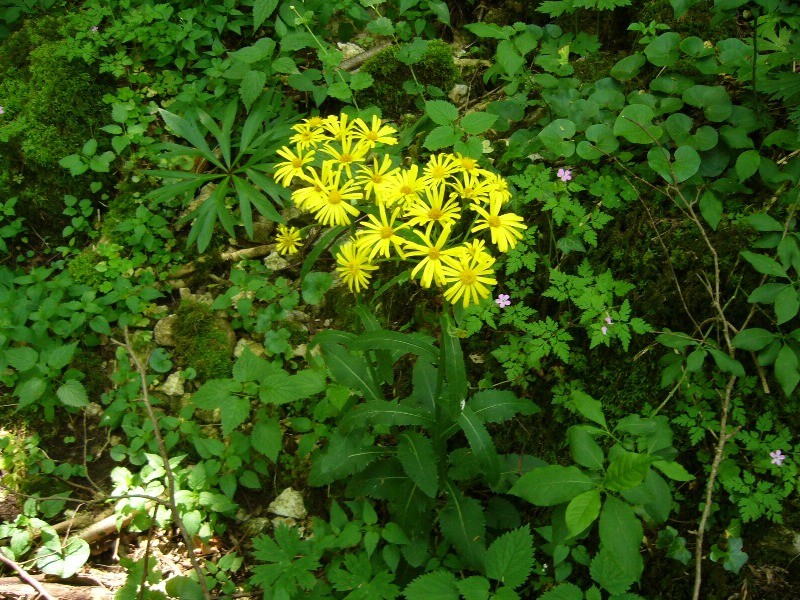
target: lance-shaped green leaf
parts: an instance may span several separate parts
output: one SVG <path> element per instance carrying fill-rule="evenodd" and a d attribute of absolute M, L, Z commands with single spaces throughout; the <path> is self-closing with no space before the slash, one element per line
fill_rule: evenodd
<path fill-rule="evenodd" d="M 350 347 L 356 350 L 384 349 L 403 354 L 410 353 L 433 360 L 437 360 L 439 356 L 437 349 L 427 341 L 395 331 L 380 330 L 378 331 L 371 331 L 360 335 L 351 342 Z"/>
<path fill-rule="evenodd" d="M 658 460 L 653 463 L 654 468 L 655 467 L 663 473 L 669 478 L 676 481 L 690 481 L 696 478 L 688 472 L 683 466 L 678 463 L 670 461 Z"/>
<path fill-rule="evenodd" d="M 744 377 L 745 373 L 744 368 L 740 362 L 721 350 L 709 347 L 708 350 L 715 362 L 718 368 L 724 372 L 729 373 L 738 377 Z"/>
<path fill-rule="evenodd" d="M 578 495 L 594 488 L 595 484 L 590 477 L 574 466 L 565 467 L 558 465 L 550 465 L 545 467 L 534 469 L 522 475 L 509 492 L 537 506 L 552 506 L 563 503 L 568 502 Z"/>
<path fill-rule="evenodd" d="M 573 426 L 568 429 L 568 437 L 571 451 L 574 461 L 578 464 L 595 471 L 602 471 L 604 460 L 604 452 L 587 430 L 585 426 L 577 426 Z"/>
<path fill-rule="evenodd" d="M 464 432 L 470 446 L 481 467 L 485 478 L 491 486 L 498 481 L 500 476 L 500 461 L 492 439 L 481 420 L 469 407 L 465 406 L 458 416 L 457 421 L 459 425 Z"/>
<path fill-rule="evenodd" d="M 771 341 L 780 336 L 767 330 L 759 328 L 750 328 L 741 331 L 735 335 L 731 342 L 733 347 L 749 351 L 759 351 L 766 347 Z"/>
<path fill-rule="evenodd" d="M 338 226 L 330 229 L 323 234 L 309 253 L 302 267 L 298 278 L 302 280 L 308 272 L 310 272 L 319 256 L 329 248 L 334 242 L 347 228 L 344 226 Z"/>
<path fill-rule="evenodd" d="M 517 397 L 513 392 L 498 390 L 485 390 L 476 393 L 467 404 L 484 423 L 498 423 L 510 420 L 519 414 L 527 416 L 539 412 L 539 408 L 530 399 Z"/>
<path fill-rule="evenodd" d="M 789 397 L 800 382 L 800 360 L 795 350 L 789 344 L 783 344 L 780 349 L 775 360 L 775 376 L 787 397 Z"/>
<path fill-rule="evenodd" d="M 373 461 L 382 458 L 385 454 L 384 449 L 364 441 L 364 429 L 356 429 L 348 431 L 337 429 L 330 437 L 327 445 L 319 454 L 314 456 L 309 477 L 309 484 L 317 486 L 326 485 L 349 476 L 363 470 Z"/>
<path fill-rule="evenodd" d="M 435 413 L 436 394 L 438 375 L 438 370 L 430 361 L 420 358 L 414 364 L 412 376 L 413 388 L 410 399 L 412 401 L 422 408 L 428 410 L 431 414 Z"/>
<path fill-rule="evenodd" d="M 640 546 L 643 534 L 641 523 L 630 506 L 613 496 L 607 496 L 601 511 L 599 527 L 601 551 L 591 564 L 592 578 L 613 594 L 622 594 L 640 577 L 643 570 L 643 562 L 640 552 Z"/>
<path fill-rule="evenodd" d="M 393 367 L 394 363 L 391 353 L 385 349 L 375 349 L 373 354 L 376 360 L 379 374 L 382 380 L 389 385 L 394 385 L 394 371 Z M 377 319 L 365 305 L 357 305 L 354 310 L 366 332 L 377 332 L 383 330 Z"/>
<path fill-rule="evenodd" d="M 459 340 L 455 328 L 448 314 L 441 317 L 441 351 L 443 356 L 447 388 L 446 405 L 447 413 L 455 417 L 459 411 L 461 402 L 466 400 L 468 388 L 464 359 Z"/>
<path fill-rule="evenodd" d="M 196 122 L 181 117 L 164 109 L 158 109 L 168 128 L 181 137 L 185 139 L 211 163 L 223 170 L 224 166 L 211 150 L 207 143 Z"/>
<path fill-rule="evenodd" d="M 599 424 L 603 429 L 607 429 L 606 421 L 602 409 L 602 403 L 584 392 L 577 390 L 573 390 L 570 395 L 571 399 L 579 413 L 585 418 Z"/>
<path fill-rule="evenodd" d="M 347 482 L 346 493 L 349 497 L 366 496 L 370 498 L 382 500 L 401 498 L 409 482 L 409 478 L 399 460 L 393 457 L 375 461 L 362 471 L 348 478 Z"/>
<path fill-rule="evenodd" d="M 606 488 L 610 490 L 619 491 L 630 489 L 643 482 L 653 458 L 647 455 L 631 452 L 622 452 L 615 457 L 611 462 L 609 466 L 603 483 Z"/>
<path fill-rule="evenodd" d="M 335 380 L 339 383 L 362 393 L 366 400 L 381 400 L 383 396 L 379 388 L 369 373 L 365 358 L 349 352 L 339 345 L 334 343 L 323 343 L 321 347 L 326 364 Z"/>
<path fill-rule="evenodd" d="M 338 425 L 345 429 L 370 425 L 395 425 L 431 427 L 436 423 L 433 415 L 424 409 L 418 407 L 410 406 L 391 401 L 377 400 L 360 404 L 345 415 Z"/>
<path fill-rule="evenodd" d="M 751 252 L 749 251 L 743 251 L 739 254 L 746 260 L 760 273 L 771 276 L 784 278 L 788 278 L 786 271 L 777 261 L 765 255 Z"/>
<path fill-rule="evenodd" d="M 447 480 L 443 482 L 447 495 L 447 503 L 438 515 L 443 535 L 456 549 L 464 560 L 472 567 L 481 570 L 485 553 L 485 516 L 480 503 L 474 499 L 465 497 L 451 481 Z"/>
<path fill-rule="evenodd" d="M 417 484 L 423 493 L 432 498 L 436 497 L 439 489 L 438 478 L 437 461 L 431 440 L 425 436 L 412 430 L 407 430 L 398 436 L 397 457 L 409 478 Z"/>

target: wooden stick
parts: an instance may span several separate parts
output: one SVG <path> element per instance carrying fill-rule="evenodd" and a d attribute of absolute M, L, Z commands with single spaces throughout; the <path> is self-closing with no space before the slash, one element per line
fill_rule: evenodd
<path fill-rule="evenodd" d="M 0 561 L 16 571 L 20 579 L 30 586 L 33 587 L 44 600 L 54 600 L 56 599 L 52 596 L 16 562 L 8 558 L 0 552 Z"/>

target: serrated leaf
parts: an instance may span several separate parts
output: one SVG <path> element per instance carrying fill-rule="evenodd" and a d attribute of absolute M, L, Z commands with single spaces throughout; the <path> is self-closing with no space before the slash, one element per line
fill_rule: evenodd
<path fill-rule="evenodd" d="M 538 600 L 584 600 L 584 595 L 581 589 L 576 585 L 569 583 L 563 583 L 556 586 L 556 587 L 540 596 Z"/>
<path fill-rule="evenodd" d="M 489 130 L 497 119 L 497 115 L 487 113 L 485 112 L 477 111 L 465 115 L 461 120 L 460 125 L 467 134 L 474 135 L 479 135 Z"/>
<path fill-rule="evenodd" d="M 580 494 L 571 500 L 566 509 L 565 516 L 568 531 L 570 536 L 574 536 L 579 534 L 592 524 L 598 517 L 600 513 L 601 503 L 600 491 L 597 488 Z"/>
<path fill-rule="evenodd" d="M 538 506 L 551 506 L 570 501 L 574 497 L 595 487 L 593 480 L 576 467 L 572 466 L 549 465 L 549 466 L 534 469 L 521 476 L 508 492 Z"/>
<path fill-rule="evenodd" d="M 82 383 L 76 380 L 71 379 L 62 384 L 56 391 L 56 394 L 63 404 L 73 407 L 82 407 L 88 405 L 89 401 L 87 393 Z"/>
<path fill-rule="evenodd" d="M 460 140 L 462 133 L 451 125 L 446 125 L 437 127 L 430 132 L 426 137 L 423 146 L 429 150 L 434 151 L 450 147 Z"/>
<path fill-rule="evenodd" d="M 33 377 L 15 386 L 14 395 L 19 397 L 19 401 L 18 408 L 23 408 L 39 399 L 44 393 L 47 388 L 47 384 L 41 377 Z"/>
<path fill-rule="evenodd" d="M 499 582 L 512 589 L 520 587 L 527 579 L 533 567 L 533 538 L 527 525 L 508 532 L 497 538 L 491 545 L 486 554 L 484 564 L 487 577 Z"/>
<path fill-rule="evenodd" d="M 277 463 L 277 457 L 282 447 L 283 431 L 277 418 L 273 417 L 265 420 L 261 420 L 255 424 L 249 438 L 254 449 L 270 459 L 273 463 Z"/>
<path fill-rule="evenodd" d="M 46 362 L 51 367 L 55 369 L 62 369 L 68 365 L 71 361 L 78 344 L 78 342 L 72 342 L 74 343 L 59 346 L 55 348 L 48 354 Z"/>
<path fill-rule="evenodd" d="M 239 90 L 240 96 L 248 112 L 252 105 L 262 93 L 265 86 L 267 77 L 266 73 L 260 70 L 250 70 L 242 79 Z"/>
<path fill-rule="evenodd" d="M 249 398 L 237 396 L 230 396 L 221 411 L 222 434 L 227 437 L 231 432 L 245 422 L 249 416 L 251 408 Z"/>
<path fill-rule="evenodd" d="M 255 0 L 253 7 L 253 29 L 256 30 L 263 24 L 265 20 L 271 16 L 278 4 L 278 0 Z"/>
<path fill-rule="evenodd" d="M 451 571 L 444 571 L 440 570 L 424 574 L 418 577 L 407 586 L 404 591 L 404 595 L 407 600 L 459 600 L 460 595 L 455 576 Z"/>
<path fill-rule="evenodd" d="M 408 430 L 399 435 L 397 447 L 397 457 L 409 478 L 429 497 L 435 498 L 439 490 L 438 481 L 438 474 L 436 457 L 431 440 L 420 433 Z"/>
<path fill-rule="evenodd" d="M 334 379 L 339 383 L 362 393 L 366 400 L 382 400 L 382 395 L 380 390 L 372 379 L 368 371 L 366 363 L 363 357 L 353 355 L 338 344 L 324 343 L 320 345 L 327 365 Z"/>
<path fill-rule="evenodd" d="M 615 457 L 611 462 L 607 470 L 604 482 L 605 487 L 611 490 L 619 491 L 630 489 L 643 482 L 650 465 L 653 461 L 652 457 L 642 454 L 631 452 L 623 452 Z"/>
<path fill-rule="evenodd" d="M 5 358 L 10 366 L 20 372 L 27 371 L 37 364 L 39 359 L 39 355 L 37 351 L 30 347 L 26 346 L 14 347 L 5 349 Z"/>
<path fill-rule="evenodd" d="M 451 103 L 443 100 L 430 100 L 425 102 L 425 113 L 435 124 L 442 126 L 451 126 L 457 120 L 459 115 L 458 108 Z"/>

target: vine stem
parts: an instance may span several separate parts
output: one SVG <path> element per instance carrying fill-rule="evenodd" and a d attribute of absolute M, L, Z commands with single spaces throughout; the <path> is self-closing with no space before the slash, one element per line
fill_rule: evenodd
<path fill-rule="evenodd" d="M 731 397 L 737 377 L 732 375 L 727 383 L 722 401 L 720 424 L 720 432 L 715 453 L 706 487 L 706 497 L 696 536 L 695 561 L 695 576 L 692 600 L 699 600 L 702 580 L 702 567 L 704 534 L 711 511 L 714 486 L 720 464 L 722 460 L 726 443 L 735 434 L 726 432 Z"/>
<path fill-rule="evenodd" d="M 0 553 L 0 562 L 2 562 L 17 572 L 20 579 L 35 589 L 35 590 L 42 599 L 47 600 L 54 600 L 56 599 L 44 589 L 39 582 L 28 574 L 22 566 Z"/>
<path fill-rule="evenodd" d="M 142 400 L 149 418 L 153 427 L 153 433 L 157 443 L 164 467 L 167 482 L 168 496 L 167 504 L 169 508 L 174 522 L 180 531 L 184 541 L 191 564 L 198 577 L 198 582 L 201 588 L 203 595 L 207 600 L 211 598 L 203 570 L 197 557 L 196 558 L 193 539 L 179 513 L 175 496 L 176 488 L 174 476 L 169 459 L 169 454 L 160 431 L 160 427 L 149 397 L 149 388 L 146 373 L 146 369 L 134 351 L 127 326 L 123 329 L 124 337 L 124 343 L 111 339 L 115 343 L 125 349 L 140 377 L 142 392 Z"/>

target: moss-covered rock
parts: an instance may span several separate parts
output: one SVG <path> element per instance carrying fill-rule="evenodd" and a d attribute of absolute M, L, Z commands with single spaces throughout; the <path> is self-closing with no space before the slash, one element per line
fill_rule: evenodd
<path fill-rule="evenodd" d="M 184 299 L 177 310 L 172 332 L 175 343 L 174 355 L 181 367 L 195 369 L 199 380 L 229 377 L 232 369 L 232 353 L 235 339 L 232 340 L 230 326 L 214 314 L 210 307 L 194 300 Z"/>
<path fill-rule="evenodd" d="M 358 93 L 357 100 L 361 106 L 375 105 L 381 109 L 384 116 L 397 119 L 407 112 L 415 110 L 415 100 L 420 96 L 408 94 L 403 88 L 404 81 L 416 82 L 425 87 L 433 86 L 442 90 L 446 95 L 457 81 L 458 72 L 454 59 L 452 48 L 447 44 L 438 40 L 432 40 L 428 46 L 420 61 L 410 66 L 398 59 L 397 55 L 403 46 L 389 46 L 365 62 L 360 71 L 370 74 L 373 79 L 373 86 Z"/>

